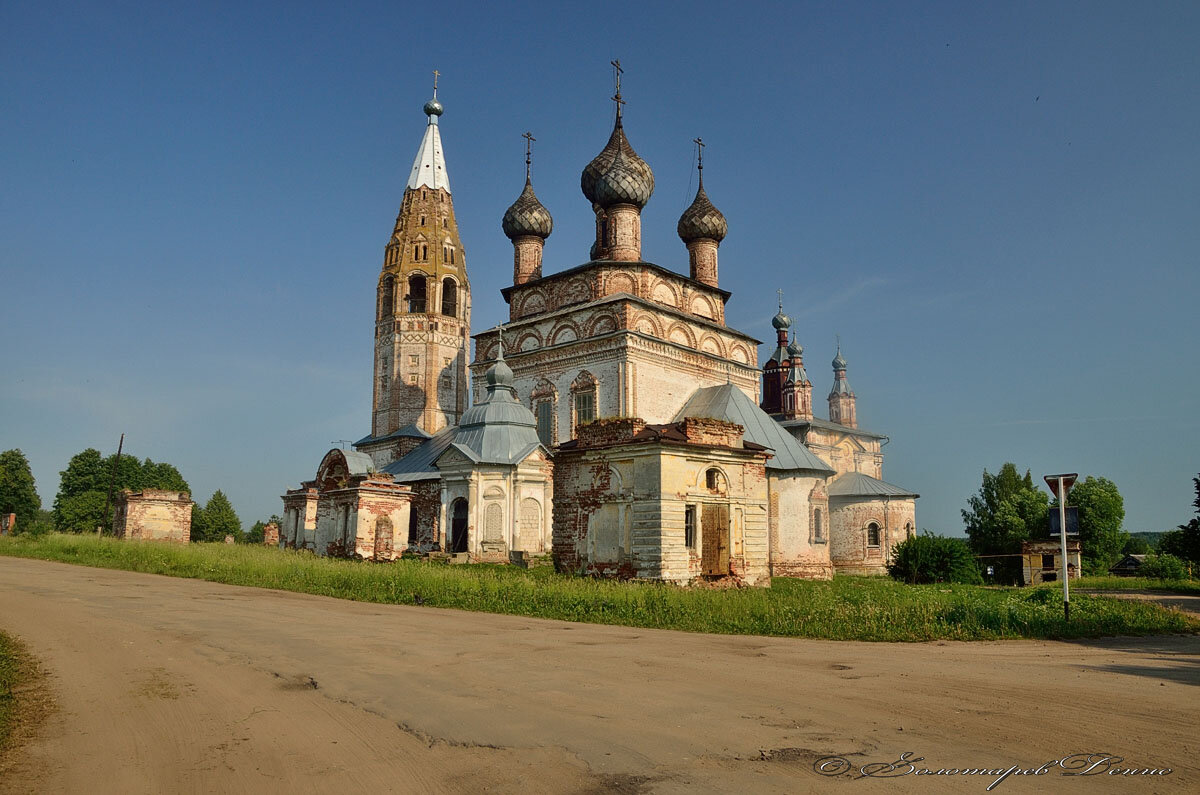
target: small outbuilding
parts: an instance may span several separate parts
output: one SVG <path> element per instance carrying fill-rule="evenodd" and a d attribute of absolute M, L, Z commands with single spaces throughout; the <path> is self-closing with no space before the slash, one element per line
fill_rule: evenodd
<path fill-rule="evenodd" d="M 1109 569 L 1109 573 L 1118 576 L 1139 576 L 1142 565 L 1146 557 L 1144 554 L 1130 554 L 1125 556 L 1122 560 Z"/>
<path fill-rule="evenodd" d="M 138 492 L 124 490 L 117 495 L 113 523 L 113 535 L 125 540 L 158 540 L 189 544 L 193 504 L 188 492 L 146 489 Z"/>
<path fill-rule="evenodd" d="M 1058 581 L 1062 571 L 1061 540 L 1036 540 L 1022 542 L 1023 580 L 1026 586 Z M 1070 579 L 1078 579 L 1081 574 L 1080 542 L 1076 540 L 1067 540 L 1067 561 L 1068 575 Z"/>

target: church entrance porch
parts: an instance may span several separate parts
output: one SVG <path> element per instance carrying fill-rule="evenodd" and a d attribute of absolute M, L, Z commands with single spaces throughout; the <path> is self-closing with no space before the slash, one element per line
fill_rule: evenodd
<path fill-rule="evenodd" d="M 707 504 L 703 506 L 701 531 L 702 541 L 702 571 L 705 576 L 726 576 L 730 575 L 729 534 L 729 505 Z"/>

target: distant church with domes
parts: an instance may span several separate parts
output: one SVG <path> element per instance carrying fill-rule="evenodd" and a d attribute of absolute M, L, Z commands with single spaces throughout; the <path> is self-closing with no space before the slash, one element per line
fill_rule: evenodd
<path fill-rule="evenodd" d="M 732 294 L 719 286 L 718 254 L 729 225 L 704 190 L 702 148 L 698 194 L 679 220 L 676 230 L 688 253 L 687 275 L 641 259 L 641 212 L 654 193 L 654 174 L 629 143 L 624 124 L 618 63 L 615 121 L 607 144 L 581 172 L 581 190 L 595 214 L 595 234 L 585 263 L 543 274 L 543 245 L 553 230 L 553 218 L 533 191 L 527 133 L 525 185 L 500 222 L 513 247 L 513 283 L 500 292 L 509 307 L 508 323 L 472 335 L 466 261 L 455 218 L 439 124 L 444 109 L 436 97 L 425 105 L 427 124 L 385 253 L 377 288 L 371 433 L 354 443 L 354 451 L 330 450 L 313 480 L 285 493 L 281 545 L 387 561 L 409 552 L 469 561 L 524 561 L 549 558 L 561 572 L 676 582 L 727 578 L 764 586 L 773 575 L 828 579 L 835 573 L 883 573 L 893 545 L 914 533 L 916 494 L 882 480 L 884 435 L 860 429 L 840 345 L 834 358 L 828 420 L 815 417 L 802 347 L 789 336 L 791 321 L 781 308 L 773 320 L 776 347 L 760 369 L 757 338 L 725 325 L 725 307 Z"/>

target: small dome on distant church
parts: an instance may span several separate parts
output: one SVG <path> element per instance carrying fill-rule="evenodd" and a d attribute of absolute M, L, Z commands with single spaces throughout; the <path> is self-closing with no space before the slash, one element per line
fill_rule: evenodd
<path fill-rule="evenodd" d="M 783 313 L 782 308 L 772 319 L 772 326 L 777 330 L 786 329 L 790 328 L 791 322 L 790 317 Z"/>
<path fill-rule="evenodd" d="M 505 235 L 510 239 L 525 236 L 536 236 L 545 239 L 551 234 L 553 227 L 553 219 L 548 211 L 537 198 L 530 183 L 527 179 L 524 189 L 518 198 L 506 211 L 502 220 L 502 227 Z"/>
<path fill-rule="evenodd" d="M 584 169 L 581 175 L 581 189 L 585 197 L 596 206 L 607 204 L 599 200 L 596 190 L 598 181 L 611 168 L 619 152 L 625 161 L 623 172 L 628 172 L 631 179 L 639 183 L 639 193 L 644 192 L 645 198 L 639 206 L 644 206 L 654 189 L 654 175 L 648 164 L 638 156 L 629 143 L 624 133 L 621 120 L 619 116 L 609 140 L 603 149 Z"/>
<path fill-rule="evenodd" d="M 424 111 L 427 116 L 441 116 L 445 110 L 442 105 L 435 96 L 424 105 Z"/>
<path fill-rule="evenodd" d="M 685 244 L 701 239 L 711 239 L 719 243 L 726 236 L 728 229 L 727 222 L 724 216 L 712 203 L 705 192 L 701 178 L 697 194 L 691 205 L 684 211 L 677 224 L 678 235 Z"/>
<path fill-rule="evenodd" d="M 840 350 L 840 346 L 839 344 L 835 357 L 832 362 L 833 369 L 838 370 L 843 370 L 847 368 L 848 361 L 843 356 Z"/>
<path fill-rule="evenodd" d="M 803 347 L 793 338 L 792 342 L 788 345 L 787 349 L 789 356 L 798 357 L 802 355 L 803 351 Z"/>

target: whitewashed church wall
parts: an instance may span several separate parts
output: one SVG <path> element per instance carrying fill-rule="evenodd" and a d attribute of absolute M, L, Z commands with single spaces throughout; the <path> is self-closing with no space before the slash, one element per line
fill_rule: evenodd
<path fill-rule="evenodd" d="M 833 572 L 830 556 L 830 544 L 813 543 L 811 539 L 811 526 L 812 508 L 810 496 L 814 489 L 824 481 L 825 477 L 768 470 L 771 494 L 770 503 L 772 536 L 771 541 L 772 573 L 776 576 L 792 576 L 816 579 L 831 579 Z"/>

